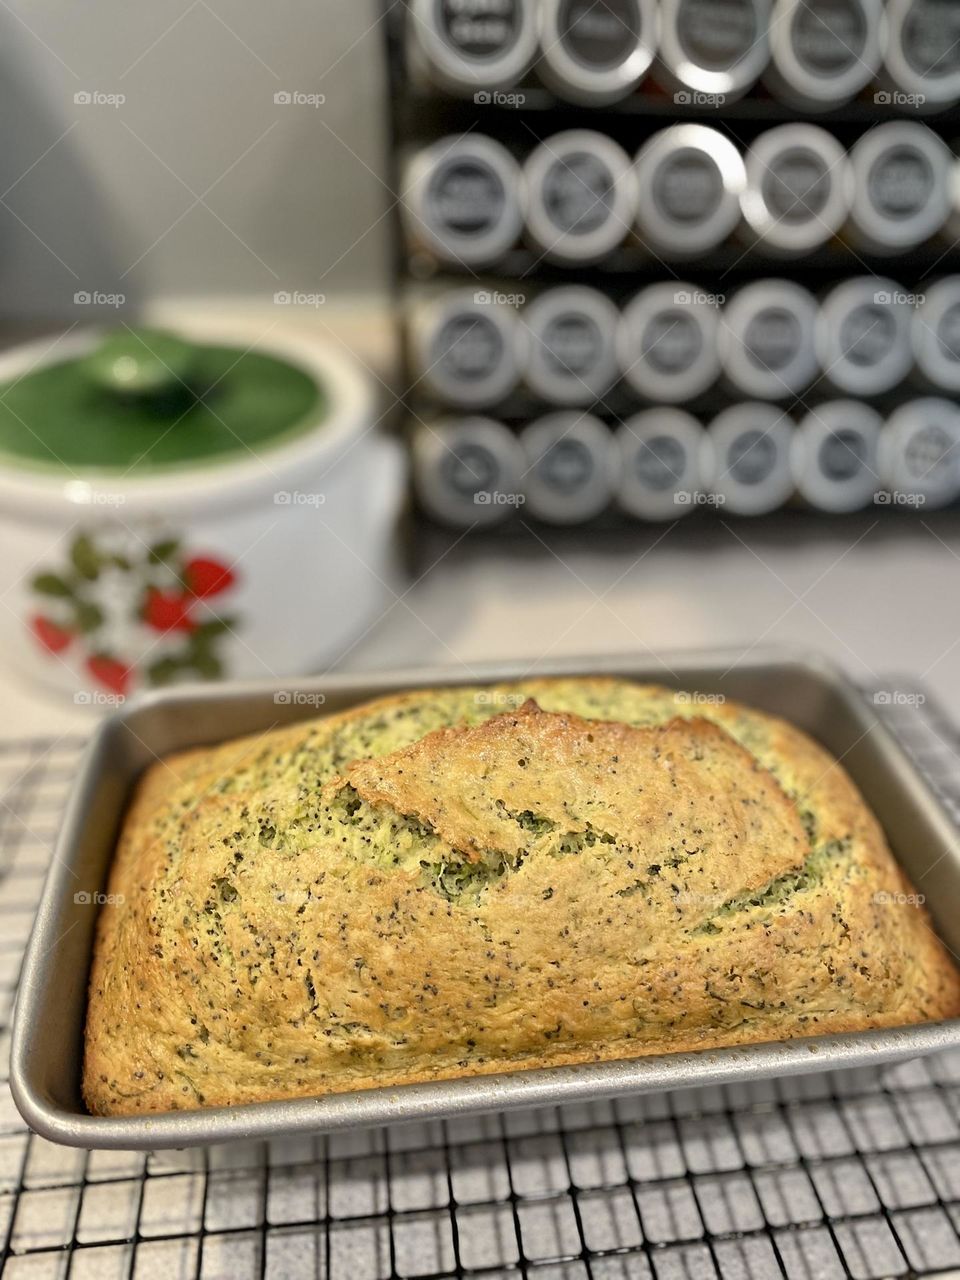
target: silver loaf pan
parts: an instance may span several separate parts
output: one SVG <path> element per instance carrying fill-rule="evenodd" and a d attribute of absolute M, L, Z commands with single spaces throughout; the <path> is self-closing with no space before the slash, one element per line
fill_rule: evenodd
<path fill-rule="evenodd" d="M 25 958 L 13 1028 L 11 1086 L 16 1104 L 31 1127 L 51 1141 L 88 1148 L 154 1149 L 302 1134 L 618 1096 L 886 1063 L 960 1045 L 960 1021 L 574 1066 L 565 1066 L 303 1099 L 135 1117 L 107 1118 L 87 1115 L 80 1096 L 82 1041 L 96 907 L 74 901 L 76 893 L 104 891 L 117 833 L 132 785 L 146 766 L 172 752 L 266 729 L 316 715 L 319 698 L 324 712 L 335 712 L 376 696 L 412 688 L 465 683 L 463 668 L 360 675 L 338 675 L 286 684 L 223 685 L 150 694 L 103 721 L 86 752 L 66 810 Z M 960 839 L 947 814 L 867 702 L 836 670 L 815 657 L 779 652 L 741 660 L 730 652 L 689 652 L 650 657 L 611 657 L 537 665 L 536 675 L 608 674 L 730 697 L 785 717 L 815 737 L 848 769 L 883 825 L 900 864 L 926 899 L 942 939 L 960 955 Z M 525 663 L 495 663 L 475 670 L 475 683 L 517 679 L 531 674 Z"/>

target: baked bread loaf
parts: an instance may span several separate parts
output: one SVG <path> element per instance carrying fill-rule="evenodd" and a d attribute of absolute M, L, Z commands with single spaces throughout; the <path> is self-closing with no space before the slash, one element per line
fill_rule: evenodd
<path fill-rule="evenodd" d="M 221 746 L 179 754 L 146 772 L 125 822 L 108 887 L 119 903 L 100 912 L 90 987 L 83 1088 L 91 1112 L 112 1115 L 261 1101 L 563 1063 L 575 1063 L 911 1023 L 960 1014 L 960 979 L 859 794 L 840 765 L 791 725 L 743 706 L 699 700 L 664 689 L 597 677 L 409 693 Z"/>

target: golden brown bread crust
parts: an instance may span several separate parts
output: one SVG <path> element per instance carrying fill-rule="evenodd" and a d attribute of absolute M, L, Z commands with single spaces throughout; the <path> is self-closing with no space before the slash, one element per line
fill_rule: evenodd
<path fill-rule="evenodd" d="M 94 1113 L 122 1114 L 300 1096 L 550 1064 L 591 1061 L 916 1022 L 960 1014 L 960 978 L 888 851 L 878 826 L 843 769 L 798 729 L 733 703 L 697 702 L 657 687 L 594 678 L 408 694 L 209 750 L 190 751 L 151 768 L 140 784 L 124 826 L 108 888 L 124 900 L 99 915 L 87 1024 L 83 1096 Z"/>

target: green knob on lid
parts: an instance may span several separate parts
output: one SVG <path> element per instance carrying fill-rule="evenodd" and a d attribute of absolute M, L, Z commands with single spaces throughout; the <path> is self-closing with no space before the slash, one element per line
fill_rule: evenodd
<path fill-rule="evenodd" d="M 90 379 L 103 388 L 119 394 L 150 396 L 185 389 L 198 349 L 190 342 L 168 333 L 156 330 L 124 328 L 110 332 L 96 349 L 82 360 L 84 371 Z"/>

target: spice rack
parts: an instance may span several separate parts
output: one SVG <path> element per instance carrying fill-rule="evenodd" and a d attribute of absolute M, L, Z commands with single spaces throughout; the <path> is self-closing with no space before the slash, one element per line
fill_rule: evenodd
<path fill-rule="evenodd" d="M 850 103 L 819 112 L 778 101 L 761 83 L 736 100 L 717 105 L 696 94 L 671 93 L 646 76 L 639 89 L 616 102 L 591 107 L 570 103 L 539 81 L 535 70 L 500 92 L 478 90 L 476 100 L 430 86 L 409 59 L 409 3 L 388 9 L 394 170 L 392 189 L 402 191 L 405 160 L 418 150 L 452 134 L 483 135 L 500 143 L 520 162 L 544 140 L 569 129 L 593 129 L 616 141 L 631 158 L 646 139 L 669 125 L 691 122 L 714 128 L 745 154 L 760 135 L 779 125 L 798 122 L 825 128 L 847 151 L 874 126 L 895 121 L 922 123 L 948 144 L 960 131 L 958 106 L 920 115 L 907 95 L 893 93 L 874 82 Z M 959 269 L 960 255 L 948 235 L 892 255 L 858 247 L 838 238 L 797 258 L 777 257 L 733 239 L 692 260 L 657 258 L 632 237 L 598 261 L 575 265 L 561 263 L 520 242 L 483 270 L 412 249 L 398 220 L 395 263 L 400 307 L 406 313 L 413 299 L 445 296 L 452 289 L 525 297 L 527 305 L 546 288 L 580 284 L 601 291 L 621 312 L 642 287 L 671 279 L 691 284 L 708 295 L 729 298 L 746 285 L 765 278 L 794 280 L 819 296 L 850 275 L 892 278 L 908 296 L 923 295 L 931 282 Z M 560 408 L 519 380 L 503 397 L 477 408 L 452 406 L 431 390 L 411 358 L 408 342 L 404 409 L 409 436 L 428 437 L 427 454 L 442 456 L 444 441 L 431 440 L 440 421 L 479 415 L 502 426 L 516 439 L 532 421 Z M 620 379 L 594 401 L 576 406 L 614 430 L 635 413 L 660 407 Z M 827 403 L 846 396 L 820 378 L 798 392 L 771 401 L 792 426 Z M 719 379 L 708 390 L 679 405 L 705 425 L 732 406 L 752 398 Z M 922 396 L 949 395 L 905 379 L 892 389 L 860 396 L 885 422 L 900 407 Z M 465 525 L 538 524 L 537 512 L 505 504 L 501 512 L 467 512 L 449 522 Z M 915 512 L 925 499 L 900 501 L 878 476 L 873 501 L 883 516 Z M 589 522 L 592 530 L 632 523 L 621 502 L 612 502 Z M 711 502 L 691 499 L 685 511 L 679 504 L 674 514 L 684 516 L 701 506 L 700 520 L 712 518 Z M 529 471 L 531 459 L 520 454 L 517 465 Z M 653 467 L 662 469 L 664 457 L 657 455 Z"/>

